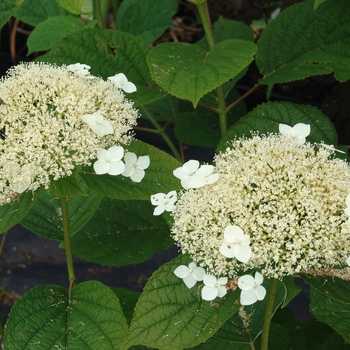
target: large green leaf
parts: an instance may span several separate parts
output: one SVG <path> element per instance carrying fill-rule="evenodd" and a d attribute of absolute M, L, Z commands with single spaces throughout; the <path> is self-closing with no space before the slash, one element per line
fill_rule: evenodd
<path fill-rule="evenodd" d="M 15 12 L 22 4 L 24 0 L 2 0 L 0 3 L 0 29 Z"/>
<path fill-rule="evenodd" d="M 152 82 L 146 61 L 146 56 L 149 50 L 147 45 L 139 38 L 127 33 L 118 30 L 112 30 L 92 28 L 92 29 L 85 28 L 83 31 L 76 31 L 70 34 L 58 42 L 49 53 L 39 57 L 36 61 L 49 62 L 59 64 L 70 64 L 78 62 L 90 65 L 92 74 L 106 79 L 108 77 L 120 72 L 124 73 L 127 77 L 129 81 L 133 82 L 137 87 L 137 92 L 127 95 L 128 99 L 134 100 L 134 107 L 149 103 L 165 96 L 166 94 L 158 89 Z"/>
<path fill-rule="evenodd" d="M 23 22 L 27 23 L 32 26 L 37 26 L 41 22 L 51 17 L 58 16 L 66 16 L 71 14 L 61 7 L 56 0 L 24 0 L 23 5 L 15 12 L 14 16 Z"/>
<path fill-rule="evenodd" d="M 56 16 L 47 19 L 36 26 L 28 38 L 27 42 L 28 50 L 28 55 L 34 52 L 42 51 L 50 49 L 60 40 L 67 35 L 75 31 L 83 28 L 83 24 L 77 18 L 70 16 Z"/>
<path fill-rule="evenodd" d="M 348 0 L 327 1 L 321 4 L 314 11 L 314 0 L 308 0 L 294 5 L 281 12 L 277 17 L 267 25 L 258 42 L 258 51 L 256 57 L 256 62 L 263 77 L 260 82 L 264 84 L 280 83 L 298 80 L 315 75 L 328 74 L 332 72 L 337 80 L 344 82 L 350 78 L 350 13 Z"/>
<path fill-rule="evenodd" d="M 298 123 L 311 124 L 311 132 L 307 139 L 310 142 L 318 142 L 322 141 L 327 144 L 337 145 L 337 134 L 334 126 L 326 116 L 318 109 L 309 105 L 299 105 L 287 102 L 268 102 L 258 106 L 232 126 L 221 139 L 216 151 L 224 151 L 230 145 L 230 141 L 236 137 L 240 137 L 244 135 L 249 138 L 252 131 L 258 131 L 262 134 L 270 132 L 278 133 L 280 123 L 286 124 L 293 126 Z"/>
<path fill-rule="evenodd" d="M 172 349 L 181 349 L 194 346 L 201 343 L 213 335 L 223 323 L 239 309 L 240 305 L 237 301 L 239 297 L 239 290 L 229 291 L 224 299 L 217 298 L 211 302 L 202 300 L 197 285 L 189 290 L 180 278 L 175 276 L 173 272 L 181 264 L 189 265 L 190 259 L 188 255 L 181 255 L 163 266 L 152 275 L 138 301 L 127 339 L 122 349 L 127 349 L 132 345 L 141 344 L 150 347 L 167 350 Z"/>
<path fill-rule="evenodd" d="M 153 207 L 150 202 L 140 201 L 119 201 L 108 198 L 104 198 L 101 205 L 92 218 L 84 228 L 72 237 L 72 241 L 73 253 L 84 260 L 110 266 L 121 266 L 138 263 L 147 260 L 158 251 L 164 250 L 170 247 L 173 243 L 168 226 L 163 218 L 159 216 L 153 216 Z"/>
<path fill-rule="evenodd" d="M 0 234 L 8 230 L 22 220 L 34 205 L 37 199 L 40 189 L 34 194 L 30 191 L 24 193 L 16 200 L 8 204 L 0 206 Z"/>
<path fill-rule="evenodd" d="M 35 204 L 28 213 L 21 221 L 21 224 L 33 232 L 39 235 L 50 239 L 63 240 L 62 223 L 59 198 L 55 197 L 45 190 L 41 190 Z M 100 203 L 103 196 L 95 192 L 91 191 L 85 186 L 84 189 L 88 194 L 88 196 L 75 196 L 70 198 L 68 202 L 68 210 L 70 221 L 70 230 L 72 235 L 82 229 L 84 226 L 90 219 L 99 206 Z"/>
<path fill-rule="evenodd" d="M 124 0 L 119 7 L 116 20 L 117 28 L 124 31 L 139 37 L 147 44 L 150 44 L 158 38 L 167 29 L 172 25 L 172 17 L 175 13 L 178 6 L 178 0 L 159 1 L 149 0 Z"/>
<path fill-rule="evenodd" d="M 310 311 L 318 320 L 327 324 L 344 337 L 347 342 L 350 342 L 350 281 L 343 280 L 335 277 L 321 277 L 323 276 L 314 277 L 303 275 L 302 278 L 311 285 L 310 300 Z"/>
<path fill-rule="evenodd" d="M 148 64 L 153 80 L 162 88 L 178 98 L 190 100 L 195 107 L 202 96 L 221 85 L 238 74 L 250 64 L 256 51 L 256 45 L 248 41 L 236 39 L 232 39 L 223 41 L 215 45 L 209 52 L 196 45 L 176 42 L 172 43 L 165 43 L 158 45 L 150 51 L 147 57 Z"/>
<path fill-rule="evenodd" d="M 38 349 L 53 350 L 61 349 L 90 350 L 102 349 L 107 350 L 119 350 L 123 339 L 127 331 L 127 323 L 122 311 L 117 297 L 110 289 L 97 281 L 89 281 L 78 285 L 69 295 L 63 287 L 54 285 L 38 286 L 30 290 L 12 309 L 6 328 L 4 345 L 7 350 L 34 350 Z"/>
<path fill-rule="evenodd" d="M 150 200 L 150 196 L 160 192 L 167 193 L 173 190 L 178 190 L 181 188 L 179 180 L 173 176 L 173 170 L 182 165 L 177 160 L 166 153 L 152 146 L 135 139 L 127 148 L 130 152 L 134 152 L 139 156 L 148 155 L 150 158 L 150 166 L 145 171 L 146 173 L 144 179 L 139 183 L 135 183 L 129 178 L 125 178 L 121 175 L 117 176 L 89 174 L 82 175 L 83 179 L 89 187 L 95 191 L 112 198 L 124 200 Z"/>

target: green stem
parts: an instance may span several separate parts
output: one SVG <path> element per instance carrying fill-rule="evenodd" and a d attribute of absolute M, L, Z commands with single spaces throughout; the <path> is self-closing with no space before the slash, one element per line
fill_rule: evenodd
<path fill-rule="evenodd" d="M 179 153 L 174 144 L 169 137 L 165 131 L 159 124 L 155 119 L 153 116 L 146 107 L 142 106 L 141 105 L 140 110 L 141 110 L 143 115 L 147 117 L 156 129 L 158 134 L 162 137 L 172 151 L 175 158 L 181 162 L 183 161 Z"/>
<path fill-rule="evenodd" d="M 70 294 L 75 286 L 76 282 L 76 278 L 74 270 L 73 257 L 70 237 L 69 218 L 68 213 L 68 209 L 67 198 L 65 197 L 60 197 L 60 205 L 62 212 L 62 218 L 63 232 L 65 249 L 68 274 L 69 283 L 69 291 L 68 289 L 69 294 Z"/>
<path fill-rule="evenodd" d="M 261 350 L 268 350 L 268 342 L 269 334 L 271 319 L 273 314 L 273 310 L 276 293 L 278 283 L 278 279 L 270 279 L 270 283 L 267 294 L 267 304 L 265 310 L 263 325 L 262 331 L 261 346 Z"/>
<path fill-rule="evenodd" d="M 94 19 L 96 19 L 99 27 L 101 28 L 105 28 L 107 27 L 108 13 L 109 4 L 109 0 L 96 0 L 98 1 L 93 1 L 93 5 Z"/>

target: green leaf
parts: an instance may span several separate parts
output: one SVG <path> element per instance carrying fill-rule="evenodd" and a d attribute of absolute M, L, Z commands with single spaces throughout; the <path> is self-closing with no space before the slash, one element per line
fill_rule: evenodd
<path fill-rule="evenodd" d="M 76 286 L 70 296 L 63 287 L 54 285 L 38 286 L 32 289 L 19 300 L 12 309 L 5 331 L 4 347 L 9 350 L 60 349 L 91 350 L 101 349 L 108 350 L 115 350 L 120 349 L 121 343 L 127 332 L 127 323 L 120 306 L 118 299 L 110 289 L 97 281 L 88 281 Z"/>
<path fill-rule="evenodd" d="M 37 199 L 40 189 L 34 194 L 30 191 L 24 193 L 17 199 L 11 203 L 0 206 L 0 234 L 8 230 L 12 227 L 18 223 L 24 218 L 34 205 Z"/>
<path fill-rule="evenodd" d="M 162 35 L 165 30 L 169 28 L 172 24 L 171 20 L 177 9 L 178 5 L 178 0 L 159 1 L 149 0 L 124 0 L 119 7 L 116 20 L 117 27 L 121 30 L 139 37 L 147 44 L 150 44 Z"/>
<path fill-rule="evenodd" d="M 50 239 L 63 240 L 62 223 L 60 212 L 60 207 L 59 198 L 52 196 L 47 190 L 41 190 L 35 204 L 25 217 L 20 223 L 33 232 L 39 235 Z M 88 197 L 77 196 L 69 198 L 68 205 L 68 210 L 70 221 L 70 230 L 72 235 L 82 229 L 92 216 L 99 206 L 100 203 L 103 196 L 84 187 L 84 190 L 88 193 Z"/>
<path fill-rule="evenodd" d="M 170 235 L 169 228 L 164 219 L 159 216 L 153 216 L 153 207 L 150 202 L 140 201 L 119 201 L 108 198 L 104 198 L 99 208 L 86 226 L 72 237 L 72 245 L 73 253 L 80 258 L 91 262 L 95 262 L 109 266 L 121 266 L 138 263 L 147 260 L 154 254 L 159 251 L 167 249 L 174 243 Z"/>
<path fill-rule="evenodd" d="M 325 1 L 327 0 L 314 0 L 314 9 L 318 9 L 316 8 Z"/>
<path fill-rule="evenodd" d="M 130 323 L 133 316 L 134 310 L 135 307 L 138 299 L 141 294 L 142 293 L 130 290 L 129 290 L 125 288 L 121 288 L 111 287 L 111 290 L 116 294 L 118 298 L 124 314 L 126 318 L 128 323 Z"/>
<path fill-rule="evenodd" d="M 165 43 L 158 45 L 151 50 L 147 57 L 148 64 L 153 80 L 162 88 L 178 98 L 189 100 L 196 106 L 201 97 L 240 73 L 245 68 L 250 64 L 256 51 L 256 46 L 252 43 L 244 40 L 230 39 L 217 44 L 208 52 L 197 45 L 176 42 L 172 43 Z"/>
<path fill-rule="evenodd" d="M 324 277 L 320 276 L 316 277 L 311 277 L 304 275 L 300 276 L 308 283 L 311 285 L 310 300 L 310 311 L 318 320 L 327 324 L 333 328 L 337 332 L 344 337 L 347 342 L 350 342 L 350 301 L 349 297 L 350 293 L 350 281 L 343 280 L 335 277 Z"/>
<path fill-rule="evenodd" d="M 126 341 L 121 349 L 126 349 L 132 345 L 140 344 L 159 349 L 181 349 L 194 346 L 201 343 L 213 335 L 222 324 L 239 309 L 240 305 L 237 301 L 239 297 L 239 290 L 229 291 L 224 299 L 216 298 L 212 303 L 201 299 L 198 285 L 188 289 L 181 279 L 175 276 L 173 272 L 181 264 L 189 265 L 190 259 L 188 255 L 181 255 L 163 266 L 152 275 L 138 301 Z"/>
<path fill-rule="evenodd" d="M 50 52 L 38 58 L 37 61 L 54 63 L 59 65 L 76 63 L 77 62 L 87 64 L 91 66 L 91 73 L 104 79 L 117 73 L 122 72 L 127 76 L 128 80 L 134 83 L 137 87 L 137 92 L 127 95 L 128 99 L 134 101 L 134 107 L 149 103 L 165 96 L 166 94 L 158 89 L 152 82 L 148 67 L 146 61 L 146 56 L 149 50 L 147 45 L 139 38 L 125 32 L 114 30 L 91 28 L 86 28 L 82 31 L 76 31 L 70 34 L 55 45 Z"/>
<path fill-rule="evenodd" d="M 315 107 L 308 105 L 299 105 L 287 102 L 268 102 L 260 105 L 253 110 L 233 125 L 221 139 L 217 149 L 218 152 L 223 151 L 230 145 L 230 141 L 236 137 L 240 137 L 244 135 L 249 138 L 252 131 L 258 131 L 262 134 L 270 132 L 279 133 L 279 124 L 281 123 L 293 126 L 298 123 L 311 124 L 311 132 L 307 139 L 310 142 L 318 142 L 322 141 L 327 144 L 337 145 L 337 134 L 333 124 L 329 120 L 322 112 Z"/>
<path fill-rule="evenodd" d="M 56 16 L 47 19 L 36 26 L 28 38 L 27 42 L 28 50 L 28 55 L 34 52 L 42 51 L 50 49 L 60 40 L 67 35 L 75 31 L 83 28 L 83 24 L 77 18 L 70 16 Z"/>
<path fill-rule="evenodd" d="M 235 21 L 224 18 L 220 16 L 218 20 L 214 23 L 213 28 L 213 34 L 214 42 L 218 43 L 228 39 L 240 39 L 252 42 L 254 42 L 254 33 L 252 28 L 242 22 Z M 209 52 L 209 46 L 205 35 L 203 38 L 196 42 L 196 44 Z"/>
<path fill-rule="evenodd" d="M 53 196 L 58 197 L 84 196 L 87 196 L 87 194 L 83 189 L 79 183 L 77 179 L 76 174 L 72 174 L 71 176 L 62 178 L 56 181 L 52 181 L 50 184 L 49 191 Z"/>
<path fill-rule="evenodd" d="M 83 2 L 83 0 L 57 0 L 57 1 L 63 8 L 72 13 L 77 15 L 80 14 L 82 8 Z"/>
<path fill-rule="evenodd" d="M 293 298 L 297 295 L 298 295 L 301 290 L 301 288 L 295 284 L 294 279 L 292 276 L 285 276 L 282 280 L 282 282 L 284 286 L 286 291 L 286 295 L 285 299 L 282 304 L 281 307 L 282 308 L 286 307 Z"/>
<path fill-rule="evenodd" d="M 140 109 L 141 116 L 146 119 L 148 119 L 147 115 L 144 111 L 151 113 L 155 120 L 160 121 L 167 122 L 171 120 L 176 118 L 179 112 L 179 104 L 180 100 L 169 95 L 152 102 Z"/>
<path fill-rule="evenodd" d="M 71 14 L 59 5 L 57 1 L 47 0 L 25 0 L 22 6 L 15 12 L 14 16 L 19 19 L 19 20 L 28 24 L 35 27 L 40 23 L 51 17 L 58 16 L 66 16 Z"/>
<path fill-rule="evenodd" d="M 23 3 L 24 0 L 2 0 L 0 3 L 0 28 L 1 28 Z"/>
<path fill-rule="evenodd" d="M 112 198 L 124 200 L 150 200 L 150 196 L 160 192 L 167 193 L 172 190 L 178 190 L 181 188 L 179 180 L 173 176 L 173 170 L 182 165 L 177 160 L 166 153 L 152 146 L 137 140 L 133 140 L 127 147 L 128 151 L 136 153 L 137 156 L 148 155 L 150 158 L 150 166 L 145 171 L 146 173 L 144 179 L 139 183 L 135 183 L 129 178 L 125 178 L 122 176 L 117 176 L 89 174 L 82 175 L 83 179 L 90 188 L 99 193 Z"/>
<path fill-rule="evenodd" d="M 338 0 L 325 2 L 314 11 L 313 1 L 305 1 L 289 7 L 283 11 L 272 21 L 266 27 L 258 41 L 258 51 L 256 57 L 256 62 L 260 72 L 264 76 L 259 82 L 265 84 L 288 82 L 303 79 L 310 76 L 334 73 L 335 78 L 343 83 L 350 78 L 350 12 L 348 8 L 349 4 L 347 0 Z"/>

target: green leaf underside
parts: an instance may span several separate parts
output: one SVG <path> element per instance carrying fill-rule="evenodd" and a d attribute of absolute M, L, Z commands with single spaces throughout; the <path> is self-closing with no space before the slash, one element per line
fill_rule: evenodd
<path fill-rule="evenodd" d="M 227 19 L 221 17 L 213 24 L 213 34 L 214 42 L 217 43 L 230 39 L 240 39 L 252 42 L 254 42 L 254 33 L 252 28 L 242 22 L 235 21 Z M 205 36 L 195 43 L 195 44 L 206 50 L 209 50 L 208 42 Z"/>
<path fill-rule="evenodd" d="M 39 190 L 34 194 L 30 191 L 24 193 L 17 199 L 11 203 L 0 206 L 0 234 L 8 230 L 22 220 L 31 209 L 34 205 L 37 199 L 39 192 Z"/>
<path fill-rule="evenodd" d="M 26 23 L 34 27 L 40 23 L 51 17 L 58 16 L 66 16 L 71 14 L 60 6 L 57 1 L 37 0 L 25 0 L 22 6 L 15 12 L 14 16 L 21 21 Z"/>
<path fill-rule="evenodd" d="M 47 190 L 41 190 L 37 200 L 34 206 L 20 223 L 33 232 L 39 235 L 50 239 L 63 240 L 62 223 L 60 212 L 60 207 L 59 198 L 52 196 Z M 68 209 L 70 221 L 70 230 L 72 235 L 81 230 L 90 219 L 99 206 L 103 197 L 101 194 L 91 191 L 84 185 L 84 189 L 89 195 L 86 197 L 78 197 L 80 196 L 71 197 L 68 202 Z"/>
<path fill-rule="evenodd" d="M 118 299 L 110 289 L 97 281 L 90 281 L 79 284 L 69 296 L 65 288 L 54 285 L 38 286 L 32 289 L 19 300 L 12 309 L 6 328 L 4 343 L 6 349 L 11 350 L 60 349 L 93 350 L 99 349 L 110 350 L 120 349 L 121 342 L 127 331 L 127 324 L 122 312 Z"/>
<path fill-rule="evenodd" d="M 271 132 L 275 133 L 279 133 L 279 124 L 281 123 L 293 126 L 298 123 L 311 124 L 311 134 L 305 139 L 309 142 L 322 142 L 332 145 L 337 145 L 337 135 L 334 126 L 324 114 L 315 107 L 308 105 L 299 105 L 287 102 L 268 102 L 260 105 L 253 110 L 233 125 L 221 139 L 217 149 L 218 152 L 223 151 L 230 146 L 230 141 L 236 137 L 242 137 L 240 136 L 251 137 L 251 131 L 259 131 L 259 133 L 264 134 Z"/>
<path fill-rule="evenodd" d="M 103 79 L 121 72 L 127 76 L 128 80 L 134 83 L 137 87 L 137 92 L 127 95 L 127 98 L 134 101 L 134 107 L 151 102 L 167 95 L 158 89 L 151 81 L 151 77 L 146 62 L 146 56 L 149 50 L 147 45 L 139 38 L 127 33 L 117 30 L 112 30 L 91 28 L 86 28 L 82 31 L 76 31 L 70 34 L 55 45 L 50 52 L 38 58 L 37 61 L 54 63 L 59 65 L 66 64 L 83 63 L 91 66 L 91 74 L 102 77 Z"/>
<path fill-rule="evenodd" d="M 239 309 L 240 305 L 238 301 L 239 290 L 231 291 L 222 299 L 218 298 L 211 302 L 203 301 L 200 296 L 199 283 L 191 289 L 187 288 L 183 281 L 174 275 L 173 271 L 180 265 L 188 265 L 191 259 L 186 255 L 182 255 L 163 266 L 152 275 L 137 303 L 133 320 L 130 327 L 129 334 L 122 349 L 126 349 L 132 345 L 141 344 L 150 347 L 167 350 L 180 349 L 191 347 L 201 343 L 211 337 L 223 323 Z"/>
<path fill-rule="evenodd" d="M 338 0 L 336 1 L 326 1 L 315 10 L 313 1 L 307 1 L 291 6 L 279 14 L 276 19 L 270 22 L 263 32 L 258 42 L 258 51 L 256 57 L 256 62 L 260 72 L 264 76 L 259 83 L 270 84 L 288 82 L 303 79 L 310 76 L 328 74 L 334 71 L 335 78 L 343 83 L 350 78 L 350 13 L 348 9 L 349 4 L 347 0 Z"/>
<path fill-rule="evenodd" d="M 140 183 L 134 183 L 130 178 L 126 178 L 120 175 L 116 176 L 107 175 L 86 174 L 82 175 L 83 179 L 90 188 L 97 192 L 109 197 L 122 200 L 145 200 L 149 201 L 151 195 L 161 192 L 166 193 L 173 190 L 179 190 L 181 186 L 179 180 L 173 176 L 173 170 L 181 166 L 180 162 L 166 153 L 150 145 L 138 140 L 134 140 L 126 147 L 128 151 L 136 153 L 139 156 L 148 155 L 150 158 L 150 165 L 145 171 L 145 176 Z"/>
<path fill-rule="evenodd" d="M 147 44 L 150 44 L 162 35 L 164 31 L 172 25 L 171 19 L 175 12 L 178 6 L 178 0 L 169 0 L 165 2 L 161 2 L 152 0 L 124 0 L 121 4 L 118 10 L 116 22 L 118 29 L 129 33 L 139 37 Z"/>
<path fill-rule="evenodd" d="M 196 45 L 176 42 L 172 43 L 165 43 L 158 45 L 150 51 L 147 57 L 148 64 L 153 80 L 163 89 L 175 96 L 181 99 L 190 100 L 195 107 L 202 96 L 224 83 L 238 74 L 250 64 L 256 51 L 256 45 L 246 40 L 230 39 L 217 44 L 208 52 Z"/>
<path fill-rule="evenodd" d="M 327 324 L 333 328 L 338 333 L 348 342 L 350 342 L 350 281 L 343 280 L 335 277 L 325 277 L 319 276 L 315 278 L 310 276 L 302 275 L 302 278 L 311 285 L 310 300 L 310 311 L 318 320 Z"/>
<path fill-rule="evenodd" d="M 55 16 L 48 19 L 38 24 L 34 29 L 28 38 L 27 42 L 28 50 L 28 55 L 34 52 L 42 51 L 47 50 L 51 48 L 58 42 L 67 35 L 75 31 L 83 28 L 83 24 L 76 18 L 71 16 Z"/>
<path fill-rule="evenodd" d="M 121 266 L 138 263 L 147 260 L 158 251 L 164 250 L 170 247 L 173 243 L 169 233 L 169 228 L 162 217 L 152 215 L 154 207 L 149 202 L 141 201 L 119 201 L 108 198 L 104 198 L 101 205 L 87 225 L 79 232 L 72 237 L 72 245 L 73 253 L 82 259 L 110 266 Z"/>
<path fill-rule="evenodd" d="M 24 0 L 2 0 L 0 3 L 0 28 L 2 27 L 15 12 L 22 4 Z"/>

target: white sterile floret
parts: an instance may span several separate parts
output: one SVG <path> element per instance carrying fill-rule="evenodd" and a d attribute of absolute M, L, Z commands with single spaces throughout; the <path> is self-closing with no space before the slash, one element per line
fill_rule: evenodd
<path fill-rule="evenodd" d="M 122 175 L 126 177 L 130 177 L 132 181 L 137 182 L 141 182 L 145 175 L 145 171 L 144 170 L 148 168 L 150 164 L 150 158 L 148 155 L 144 156 L 137 157 L 136 153 L 128 152 L 124 155 L 125 169 L 122 174 Z"/>
<path fill-rule="evenodd" d="M 205 274 L 205 270 L 201 267 L 197 267 L 196 263 L 191 262 L 188 266 L 182 265 L 178 266 L 174 271 L 174 273 L 177 277 L 181 278 L 189 289 L 193 287 L 197 282 L 198 281 L 202 281 Z"/>
<path fill-rule="evenodd" d="M 226 285 L 228 281 L 228 277 L 221 277 L 217 279 L 215 276 L 211 275 L 205 274 L 203 278 L 204 287 L 202 288 L 201 295 L 203 300 L 209 301 L 213 300 L 217 297 L 222 297 L 226 295 L 227 291 Z"/>
<path fill-rule="evenodd" d="M 128 145 L 133 138 L 132 129 L 139 115 L 130 102 L 126 100 L 122 91 L 114 86 L 112 82 L 88 75 L 89 66 L 79 64 L 64 66 L 41 63 L 26 62 L 12 67 L 0 81 L 0 95 L 3 103 L 0 103 L 0 128 L 2 132 L 0 140 L 0 205 L 13 201 L 23 191 L 34 191 L 41 187 L 49 188 L 52 182 L 71 175 L 78 166 L 91 166 L 96 158 L 98 149 L 106 149 L 119 144 Z M 14 173 L 11 177 L 10 167 Z"/>
<path fill-rule="evenodd" d="M 95 172 L 100 175 L 102 174 L 117 175 L 122 174 L 125 168 L 122 158 L 124 153 L 124 149 L 120 146 L 113 146 L 107 150 L 105 149 L 99 149 L 97 152 L 97 156 L 98 160 L 93 165 Z"/>
<path fill-rule="evenodd" d="M 219 178 L 219 174 L 215 173 L 216 174 L 213 174 L 214 168 L 215 170 L 214 166 L 210 165 L 203 165 L 199 167 L 199 168 L 193 175 L 189 180 L 189 184 L 188 185 L 189 188 L 199 188 L 204 186 L 207 185 L 215 183 Z"/>
<path fill-rule="evenodd" d="M 165 211 L 171 212 L 174 209 L 175 205 L 174 205 L 177 199 L 177 195 L 176 191 L 171 191 L 167 194 L 163 193 L 158 193 L 154 195 L 151 195 L 151 201 L 152 205 L 155 205 L 156 207 L 154 210 L 153 215 L 157 216 L 162 214 Z"/>
<path fill-rule="evenodd" d="M 126 76 L 122 73 L 119 73 L 115 75 L 107 78 L 118 88 L 121 89 L 125 92 L 130 93 L 135 92 L 137 89 L 135 85 L 131 82 L 127 80 Z"/>
<path fill-rule="evenodd" d="M 239 261 L 245 263 L 249 260 L 251 256 L 250 239 L 249 235 L 245 235 L 243 231 L 239 226 L 235 225 L 230 225 L 225 228 L 224 235 L 224 240 L 220 248 L 220 253 L 224 255 L 225 257 L 230 258 L 235 258 Z"/>
<path fill-rule="evenodd" d="M 81 117 L 83 121 L 87 123 L 92 130 L 99 136 L 102 137 L 109 134 L 112 134 L 114 131 L 113 127 L 109 121 L 104 118 L 100 112 L 101 111 L 97 111 L 92 114 L 88 114 L 84 115 Z"/>
<path fill-rule="evenodd" d="M 85 64 L 75 63 L 76 64 L 71 64 L 67 66 L 67 70 L 72 72 L 82 77 L 88 77 L 90 76 L 90 72 L 89 71 L 91 67 L 90 66 Z"/>
<path fill-rule="evenodd" d="M 286 124 L 279 124 L 279 131 L 282 135 L 287 136 L 289 136 L 295 139 L 296 143 L 300 145 L 305 143 L 306 142 L 306 138 L 310 133 L 311 129 L 309 124 L 299 123 L 298 123 L 292 127 Z"/>
<path fill-rule="evenodd" d="M 185 163 L 184 163 L 182 167 L 177 168 L 173 171 L 173 175 L 179 179 L 181 180 L 181 184 L 184 189 L 188 189 L 191 187 L 189 186 L 191 178 L 198 169 L 200 165 L 199 161 L 195 160 L 190 160 Z"/>
<path fill-rule="evenodd" d="M 346 263 L 350 266 L 350 256 L 346 259 Z"/>
<path fill-rule="evenodd" d="M 266 289 L 261 285 L 263 282 L 263 276 L 259 272 L 255 272 L 255 277 L 248 275 L 241 276 L 238 280 L 238 287 L 242 290 L 240 296 L 240 301 L 241 305 L 250 305 L 254 304 L 258 299 L 260 301 L 264 299 L 266 295 Z"/>

